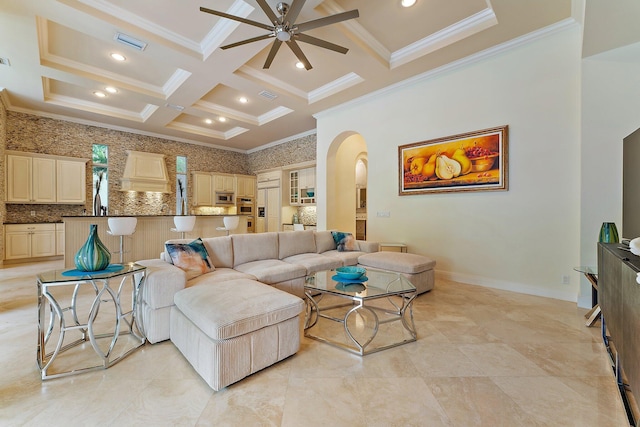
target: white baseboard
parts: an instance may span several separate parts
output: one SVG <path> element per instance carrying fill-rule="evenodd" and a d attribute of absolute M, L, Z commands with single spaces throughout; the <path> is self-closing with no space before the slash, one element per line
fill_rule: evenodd
<path fill-rule="evenodd" d="M 574 302 L 578 302 L 577 295 L 573 292 L 565 291 L 554 289 L 534 287 L 534 286 L 506 281 L 497 280 L 484 277 L 438 270 L 436 270 L 436 288 L 438 278 L 473 285 L 521 293 L 524 294 L 539 296 Z M 590 300 L 584 307 L 590 309 Z M 581 300 L 578 306 L 582 307 L 584 302 Z"/>

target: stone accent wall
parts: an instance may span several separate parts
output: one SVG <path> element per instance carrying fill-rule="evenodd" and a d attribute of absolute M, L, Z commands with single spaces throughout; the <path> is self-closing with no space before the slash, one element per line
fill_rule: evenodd
<path fill-rule="evenodd" d="M 316 146 L 317 136 L 314 132 L 314 134 L 295 139 L 284 143 L 255 152 L 249 154 L 248 159 L 250 170 L 254 172 L 274 168 L 310 161 L 316 161 Z"/>
<path fill-rule="evenodd" d="M 120 179 L 123 173 L 127 155 L 126 150 L 164 154 L 169 176 L 171 189 L 175 188 L 176 164 L 176 155 L 186 156 L 188 172 L 199 171 L 230 173 L 251 174 L 247 158 L 247 154 L 174 141 L 41 117 L 22 113 L 8 112 L 6 138 L 3 148 L 12 150 L 92 159 L 92 144 L 106 144 L 109 148 L 109 213 L 124 215 L 134 214 L 141 215 L 166 214 L 176 210 L 175 194 L 158 194 L 151 196 L 144 193 L 136 193 L 136 197 L 132 197 L 130 193 L 120 191 Z M 85 206 L 47 205 L 8 205 L 6 222 L 59 221 L 63 215 L 81 215 L 84 209 L 91 214 L 93 205 L 92 162 L 87 163 L 87 202 Z M 36 210 L 36 216 L 32 217 L 29 212 Z M 190 179 L 187 194 L 191 194 Z"/>

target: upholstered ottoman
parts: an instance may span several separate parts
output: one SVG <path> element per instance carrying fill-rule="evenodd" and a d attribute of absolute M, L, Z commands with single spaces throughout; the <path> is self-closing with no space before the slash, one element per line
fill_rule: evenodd
<path fill-rule="evenodd" d="M 303 300 L 295 296 L 262 283 L 248 279 L 236 279 L 213 284 L 190 287 L 175 294 L 170 321 L 170 339 L 211 388 L 217 391 L 281 360 L 297 352 L 300 344 L 300 324 L 298 316 L 304 308 Z"/>
<path fill-rule="evenodd" d="M 416 288 L 419 295 L 434 288 L 434 269 L 436 262 L 424 256 L 415 254 L 394 252 L 380 251 L 359 256 L 358 263 L 362 267 L 395 272 L 403 274 Z"/>

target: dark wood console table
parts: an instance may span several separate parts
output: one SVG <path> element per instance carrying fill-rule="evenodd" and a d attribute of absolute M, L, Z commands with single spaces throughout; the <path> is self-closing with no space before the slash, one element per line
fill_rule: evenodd
<path fill-rule="evenodd" d="M 637 404 L 634 398 L 634 394 L 640 396 L 640 285 L 637 281 L 640 270 L 640 258 L 624 248 L 621 244 L 613 243 L 598 243 L 598 298 L 602 314 L 601 323 L 604 343 L 610 355 L 616 378 L 631 425 L 635 426 L 640 417 Z"/>

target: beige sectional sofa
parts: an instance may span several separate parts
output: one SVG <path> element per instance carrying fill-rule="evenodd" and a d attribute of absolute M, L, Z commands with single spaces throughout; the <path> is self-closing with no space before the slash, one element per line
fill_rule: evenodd
<path fill-rule="evenodd" d="M 305 277 L 318 271 L 330 269 L 345 265 L 356 265 L 360 255 L 379 251 L 379 244 L 375 242 L 356 241 L 356 250 L 341 252 L 336 249 L 336 244 L 330 231 L 307 231 L 242 234 L 202 239 L 215 270 L 188 280 L 185 272 L 171 263 L 171 259 L 165 250 L 159 259 L 136 261 L 140 264 L 147 266 L 147 275 L 141 298 L 142 321 L 148 341 L 154 343 L 170 339 L 171 310 L 175 305 L 174 298 L 179 291 L 196 286 L 209 286 L 228 281 L 234 280 L 239 284 L 238 293 L 242 292 L 241 284 L 246 280 L 260 282 L 303 298 Z M 175 239 L 167 243 L 187 243 L 194 239 Z"/>

